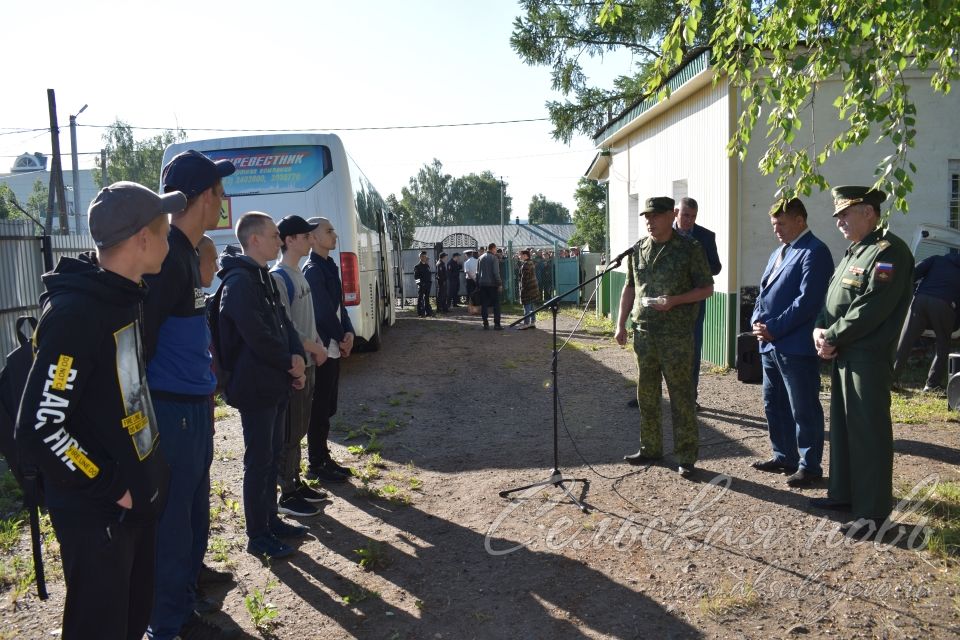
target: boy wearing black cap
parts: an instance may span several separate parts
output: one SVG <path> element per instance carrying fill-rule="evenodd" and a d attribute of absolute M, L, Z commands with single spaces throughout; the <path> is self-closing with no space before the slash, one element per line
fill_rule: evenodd
<path fill-rule="evenodd" d="M 303 517 L 318 515 L 321 510 L 314 504 L 325 499 L 327 494 L 307 486 L 300 479 L 301 443 L 308 431 L 314 392 L 315 364 L 322 366 L 327 359 L 327 351 L 319 342 L 310 285 L 300 270 L 299 263 L 310 251 L 310 234 L 318 225 L 309 223 L 300 216 L 292 215 L 283 218 L 277 226 L 280 234 L 282 258 L 270 272 L 276 281 L 281 300 L 306 352 L 305 383 L 303 389 L 295 389 L 292 393 L 286 416 L 286 428 L 278 462 L 278 481 L 281 491 L 278 507 L 279 513 Z"/>
<path fill-rule="evenodd" d="M 54 271 L 43 276 L 46 292 L 41 296 L 42 314 L 35 336 L 36 359 L 27 380 L 15 435 L 23 456 L 36 463 L 44 477 L 47 505 L 60 548 L 67 590 L 62 629 L 63 639 L 141 639 L 147 625 L 153 600 L 156 522 L 165 502 L 169 470 L 158 447 L 159 432 L 148 387 L 141 334 L 144 273 L 158 273 L 168 250 L 169 215 L 185 208 L 187 199 L 180 192 L 161 196 L 138 184 L 119 181 L 100 191 L 88 209 L 89 227 L 98 251 L 61 260 Z"/>
<path fill-rule="evenodd" d="M 147 635 L 153 640 L 168 640 L 178 635 L 189 637 L 191 629 L 213 627 L 196 615 L 196 583 L 208 542 L 210 477 L 209 472 L 213 454 L 212 409 L 209 399 L 217 384 L 211 368 L 210 331 L 207 323 L 198 247 L 205 231 L 217 228 L 224 189 L 221 180 L 236 170 L 230 161 L 215 161 L 192 149 L 174 157 L 162 170 L 161 182 L 164 192 L 181 191 L 187 198 L 187 208 L 173 217 L 168 238 L 170 249 L 159 274 L 145 278 L 150 290 L 144 302 L 144 346 L 147 359 L 147 377 L 155 405 L 164 456 L 171 465 L 170 497 L 158 524 L 155 600 Z"/>

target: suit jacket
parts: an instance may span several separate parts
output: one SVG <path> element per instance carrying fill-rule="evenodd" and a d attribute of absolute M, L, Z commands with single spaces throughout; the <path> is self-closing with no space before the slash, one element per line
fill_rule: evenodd
<path fill-rule="evenodd" d="M 696 223 L 691 231 L 691 235 L 701 244 L 707 257 L 708 264 L 712 275 L 717 276 L 722 269 L 722 265 L 719 257 L 715 233 L 697 224 Z"/>
<path fill-rule="evenodd" d="M 782 245 L 778 246 L 771 254 L 760 282 L 760 290 L 750 324 L 762 321 L 775 341 L 760 343 L 760 352 L 767 352 L 775 349 L 780 353 L 812 356 L 816 354 L 812 334 L 817 315 L 823 305 L 827 289 L 834 267 L 829 248 L 810 231 L 792 243 L 778 268 L 773 268 Z"/>

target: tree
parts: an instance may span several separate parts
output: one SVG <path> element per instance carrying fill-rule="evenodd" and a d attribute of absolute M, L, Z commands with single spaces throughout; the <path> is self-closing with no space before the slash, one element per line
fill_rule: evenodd
<path fill-rule="evenodd" d="M 548 200 L 541 194 L 537 194 L 532 197 L 529 207 L 528 214 L 528 219 L 531 224 L 562 224 L 571 222 L 570 214 L 568 209 L 560 203 Z"/>
<path fill-rule="evenodd" d="M 12 189 L 6 183 L 0 183 L 0 220 L 13 220 L 23 218 L 23 214 L 11 203 L 16 202 L 16 197 Z"/>
<path fill-rule="evenodd" d="M 584 0 L 520 0 L 524 14 L 514 20 L 511 46 L 527 64 L 550 67 L 553 89 L 561 92 L 565 101 L 548 101 L 546 105 L 554 128 L 553 137 L 568 143 L 576 132 L 591 136 L 615 115 L 642 99 L 655 62 L 660 56 L 660 42 L 681 13 L 682 5 L 661 0 L 640 0 L 633 2 L 603 2 Z M 634 62 L 635 72 L 615 78 L 612 87 L 593 87 L 583 68 L 581 61 L 624 49 L 629 51 Z M 698 0 L 704 18 L 695 30 L 690 41 L 683 40 L 680 45 L 684 47 L 707 43 L 709 18 L 716 13 L 720 0 Z"/>
<path fill-rule="evenodd" d="M 143 140 L 135 140 L 130 125 L 118 119 L 104 132 L 103 139 L 108 156 L 107 179 L 109 184 L 122 180 L 137 182 L 154 190 L 159 187 L 163 153 L 166 147 L 187 137 L 183 130 L 167 130 L 162 133 Z M 103 188 L 102 171 L 98 158 L 93 174 L 94 180 L 99 188 Z"/>
<path fill-rule="evenodd" d="M 394 194 L 389 194 L 385 200 L 387 207 L 399 223 L 401 232 L 401 244 L 402 248 L 408 248 L 412 245 L 414 229 L 416 225 L 413 220 L 412 214 L 402 202 L 398 200 Z"/>
<path fill-rule="evenodd" d="M 24 208 L 33 216 L 42 221 L 44 220 L 47 209 L 49 198 L 49 188 L 42 180 L 38 179 L 34 182 L 31 194 Z"/>
<path fill-rule="evenodd" d="M 663 41 L 661 55 L 655 62 L 645 90 L 662 98 L 669 94 L 665 81 L 690 46 L 698 41 L 706 26 L 712 34 L 709 41 L 714 67 L 741 91 L 743 110 L 727 150 L 743 159 L 762 112 L 766 114 L 768 148 L 759 161 L 760 172 L 776 175 L 779 199 L 809 194 L 814 186 L 823 190 L 829 186 L 819 169 L 829 157 L 868 141 L 877 130 L 878 140 L 890 143 L 894 150 L 877 165 L 875 186 L 895 195 L 894 207 L 907 212 L 906 196 L 914 186 L 908 173 L 916 173 L 916 166 L 908 160 L 908 150 L 915 145 L 917 107 L 908 93 L 907 67 L 930 73 L 930 87 L 945 95 L 960 75 L 960 4 L 952 0 L 887 0 L 883 2 L 802 0 L 724 0 L 715 16 L 708 12 L 700 0 L 680 0 L 678 14 Z M 831 105 L 845 127 L 834 137 L 797 137 L 820 86 L 828 79 L 841 79 L 841 94 Z M 604 0 L 604 20 L 616 23 L 623 19 L 615 14 L 622 3 Z"/>
<path fill-rule="evenodd" d="M 408 187 L 401 188 L 402 204 L 409 210 L 414 226 L 442 225 L 451 224 L 453 219 L 450 200 L 450 193 L 449 188 L 452 177 L 448 174 L 443 173 L 442 163 L 438 159 L 434 159 L 432 163 L 426 164 L 419 170 L 416 176 L 410 178 Z"/>
<path fill-rule="evenodd" d="M 592 252 L 600 252 L 606 249 L 606 190 L 605 186 L 586 178 L 581 177 L 574 195 L 577 205 L 573 215 L 573 219 L 576 229 L 569 241 L 571 245 L 587 245 Z"/>
<path fill-rule="evenodd" d="M 466 225 L 479 224 L 499 224 L 501 217 L 501 183 L 490 170 L 477 174 L 473 173 L 454 179 L 450 186 L 453 215 L 456 224 Z M 509 220 L 512 209 L 512 197 L 506 194 L 506 185 L 503 184 L 503 213 L 505 220 Z"/>

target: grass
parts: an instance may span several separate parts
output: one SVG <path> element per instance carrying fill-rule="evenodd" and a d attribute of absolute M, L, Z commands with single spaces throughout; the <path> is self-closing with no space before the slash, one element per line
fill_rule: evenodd
<path fill-rule="evenodd" d="M 344 603 L 350 605 L 358 604 L 367 600 L 374 598 L 380 598 L 379 592 L 371 590 L 358 586 L 350 591 L 349 593 L 341 597 Z"/>
<path fill-rule="evenodd" d="M 277 606 L 266 600 L 266 596 L 272 588 L 279 583 L 271 581 L 261 590 L 256 588 L 244 598 L 244 603 L 254 625 L 257 629 L 263 632 L 270 632 L 275 625 L 274 621 L 278 614 Z"/>
<path fill-rule="evenodd" d="M 937 483 L 917 512 L 928 519 L 928 525 L 931 529 L 927 543 L 927 552 L 935 557 L 952 564 L 960 560 L 960 481 L 943 481 Z M 910 487 L 901 487 L 896 492 L 898 500 L 909 493 Z"/>
<path fill-rule="evenodd" d="M 23 519 L 17 516 L 0 520 L 0 552 L 5 553 L 10 553 L 19 541 L 21 529 L 24 523 Z"/>
<path fill-rule="evenodd" d="M 948 409 L 945 397 L 941 394 L 927 394 L 898 391 L 894 391 L 891 395 L 891 417 L 894 423 L 909 424 L 925 424 L 933 422 L 959 422 L 957 415 Z"/>
<path fill-rule="evenodd" d="M 761 599 L 750 582 L 743 583 L 738 587 L 733 587 L 724 582 L 720 586 L 716 594 L 709 596 L 705 596 L 699 601 L 698 606 L 702 614 L 713 619 L 721 618 L 731 614 L 741 614 L 755 609 L 761 605 Z"/>
<path fill-rule="evenodd" d="M 222 563 L 227 566 L 234 566 L 235 563 L 231 560 L 230 553 L 235 549 L 237 545 L 219 536 L 214 538 L 210 539 L 208 546 L 209 551 L 213 560 Z"/>
<path fill-rule="evenodd" d="M 373 571 L 387 568 L 391 563 L 384 545 L 376 541 L 371 541 L 366 545 L 353 551 L 360 558 L 358 562 L 359 566 L 364 570 Z"/>
<path fill-rule="evenodd" d="M 1 467 L 5 469 L 0 477 L 0 516 L 7 517 L 21 512 L 23 507 L 23 495 L 18 483 L 10 470 L 6 468 L 5 462 Z"/>

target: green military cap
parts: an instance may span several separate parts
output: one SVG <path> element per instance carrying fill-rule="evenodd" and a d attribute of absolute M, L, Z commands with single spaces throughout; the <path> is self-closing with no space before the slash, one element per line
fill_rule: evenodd
<path fill-rule="evenodd" d="M 883 191 L 875 190 L 870 187 L 858 186 L 839 186 L 832 189 L 835 210 L 833 216 L 837 215 L 849 207 L 854 205 L 863 203 L 872 205 L 878 211 L 881 204 L 886 200 L 887 196 Z"/>
<path fill-rule="evenodd" d="M 673 211 L 675 207 L 675 202 L 672 198 L 663 196 L 664 197 L 654 197 L 646 199 L 645 203 L 645 207 L 641 214 L 644 215 L 669 211 Z"/>

